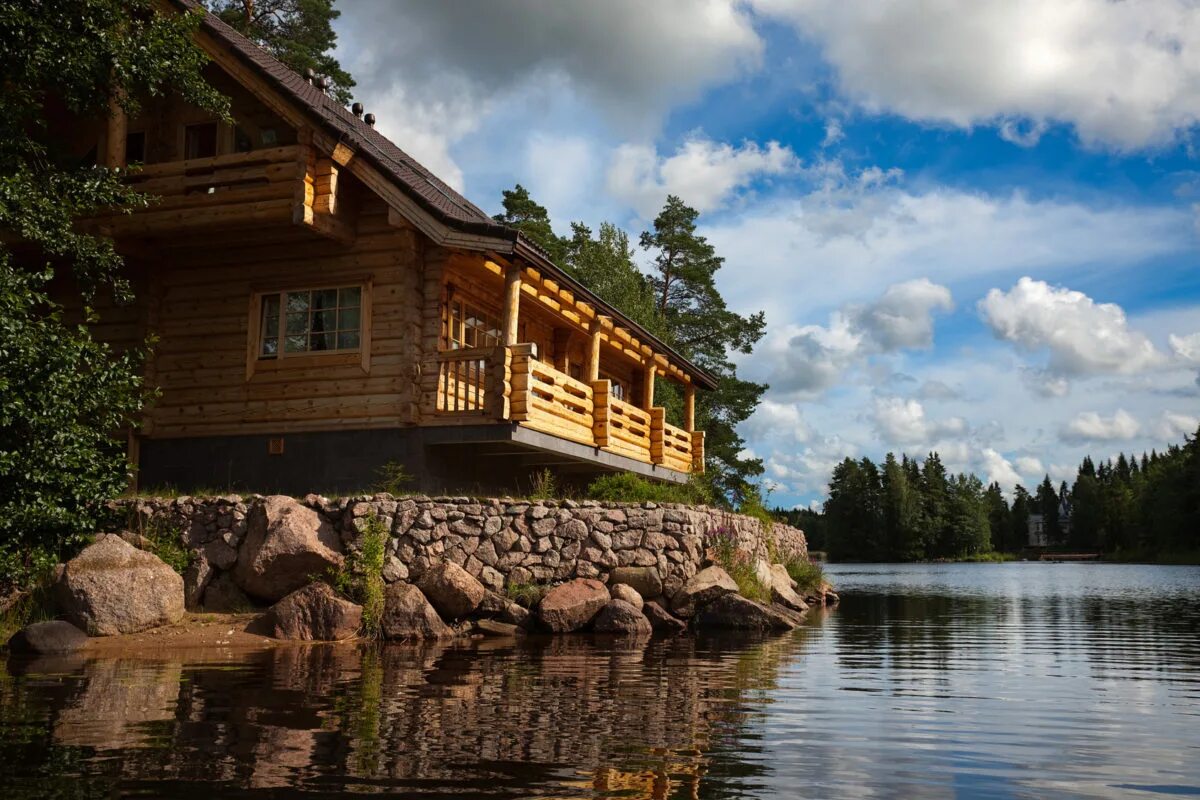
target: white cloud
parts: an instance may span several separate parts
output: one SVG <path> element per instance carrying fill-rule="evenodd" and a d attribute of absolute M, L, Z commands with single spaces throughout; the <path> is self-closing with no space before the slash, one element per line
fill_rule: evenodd
<path fill-rule="evenodd" d="M 928 348 L 933 344 L 934 314 L 954 308 L 949 289 L 923 278 L 889 286 L 879 298 L 867 304 L 850 305 L 831 314 L 828 326 L 812 325 L 785 325 L 775 329 L 768 337 L 755 358 L 756 366 L 767 365 L 768 378 L 773 390 L 781 396 L 820 392 L 836 384 L 847 370 L 873 354 L 892 353 L 905 349 Z"/>
<path fill-rule="evenodd" d="M 1185 436 L 1195 435 L 1200 425 L 1200 417 L 1190 414 L 1168 411 L 1164 411 L 1154 426 L 1154 434 L 1161 439 L 1174 443 L 1179 441 Z"/>
<path fill-rule="evenodd" d="M 1046 469 L 1040 459 L 1030 456 L 1019 456 L 1014 461 L 1015 467 L 1026 480 L 1036 479 L 1041 477 L 1046 473 Z"/>
<path fill-rule="evenodd" d="M 981 452 L 981 462 L 980 466 L 985 483 L 998 483 L 1004 492 L 1011 493 L 1017 484 L 1022 483 L 1022 476 L 1002 454 L 991 448 L 984 448 Z"/>
<path fill-rule="evenodd" d="M 1136 436 L 1140 429 L 1140 425 L 1136 419 L 1123 409 L 1118 409 L 1112 417 L 1103 417 L 1095 412 L 1082 412 L 1067 422 L 1060 430 L 1060 437 L 1064 441 L 1073 443 L 1129 440 Z"/>
<path fill-rule="evenodd" d="M 773 141 L 764 146 L 748 141 L 736 147 L 694 135 L 685 140 L 673 155 L 663 158 L 649 145 L 626 144 L 616 148 L 607 176 L 607 188 L 617 198 L 629 204 L 645 219 L 652 218 L 662 206 L 668 194 L 678 195 L 690 206 L 703 213 L 720 207 L 735 190 L 762 176 L 780 175 L 796 170 L 801 163 L 792 150 Z"/>
<path fill-rule="evenodd" d="M 1185 362 L 1192 364 L 1200 365 L 1200 332 L 1185 336 L 1171 334 L 1169 338 L 1169 343 L 1176 357 Z"/>
<path fill-rule="evenodd" d="M 1100 374 L 1133 374 L 1164 363 L 1164 357 L 1145 335 L 1128 327 L 1123 309 L 1112 303 L 1097 304 L 1085 294 L 1023 277 L 1008 293 L 993 288 L 979 304 L 981 314 L 996 336 L 1030 351 L 1048 350 L 1050 354 L 1049 366 L 1052 373 L 1061 376 Z"/>
<path fill-rule="evenodd" d="M 995 124 L 1005 139 L 1029 145 L 1052 123 L 1072 125 L 1083 142 L 1127 151 L 1173 142 L 1200 119 L 1200 7 L 1187 0 L 1145 0 L 1141 2 L 1111 2 L 1107 0 L 880 0 L 867 4 L 827 0 L 753 0 L 757 11 L 790 21 L 804 36 L 815 41 L 836 72 L 842 91 L 869 112 L 894 112 L 913 119 L 968 128 Z"/>
<path fill-rule="evenodd" d="M 1025 367 L 1020 367 L 1020 376 L 1027 387 L 1036 394 L 1044 398 L 1061 398 L 1067 396 L 1070 391 L 1070 381 L 1066 378 L 1043 369 L 1036 369 Z"/>
<path fill-rule="evenodd" d="M 949 417 L 936 421 L 928 418 L 921 403 L 916 400 L 897 397 L 880 397 L 875 399 L 872 420 L 880 436 L 885 442 L 898 445 L 921 445 L 933 442 L 943 437 L 960 436 L 967 432 L 967 423 L 960 417 Z"/>

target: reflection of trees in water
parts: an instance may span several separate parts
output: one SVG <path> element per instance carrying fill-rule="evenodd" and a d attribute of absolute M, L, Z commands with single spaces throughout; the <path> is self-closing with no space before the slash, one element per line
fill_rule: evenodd
<path fill-rule="evenodd" d="M 935 685 L 948 683 L 949 671 L 971 660 L 1009 657 L 1013 649 L 1032 658 L 1044 657 L 1063 665 L 1071 661 L 1083 664 L 1094 677 L 1137 677 L 1143 670 L 1158 673 L 1200 668 L 1194 629 L 1200 617 L 1200 600 L 1195 595 L 1164 598 L 1062 592 L 1026 596 L 971 594 L 848 594 L 839 607 L 835 633 L 839 666 L 850 680 L 857 674 L 876 680 L 882 670 L 901 687 L 907 682 Z"/>
<path fill-rule="evenodd" d="M 12 664 L 0 687 L 0 747 L 6 763 L 40 764 L 53 773 L 55 760 L 93 779 L 72 784 L 82 794 L 105 794 L 104 784 L 146 785 L 178 795 L 213 791 L 215 782 L 230 788 L 300 787 L 321 792 L 393 790 L 525 795 L 531 788 L 572 796 L 617 793 L 631 797 L 698 797 L 702 778 L 706 798 L 736 794 L 764 770 L 752 734 L 757 705 L 775 685 L 784 666 L 800 654 L 806 630 L 771 640 L 677 639 L 625 644 L 574 637 L 421 645 L 283 647 L 246 655 L 228 664 L 182 664 L 177 660 L 77 660 L 57 668 L 65 675 L 38 678 L 44 667 Z M 34 742 L 21 744 L 9 731 L 23 723 Z"/>

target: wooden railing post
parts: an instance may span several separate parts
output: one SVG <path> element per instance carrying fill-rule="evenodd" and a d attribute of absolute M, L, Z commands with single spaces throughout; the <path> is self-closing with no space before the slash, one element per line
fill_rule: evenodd
<path fill-rule="evenodd" d="M 691 433 L 692 441 L 692 462 L 693 466 L 692 470 L 694 474 L 703 474 L 705 471 L 705 431 L 694 431 Z"/>
<path fill-rule="evenodd" d="M 609 402 L 611 395 L 611 380 L 594 380 L 590 382 L 593 393 L 593 436 L 596 447 L 606 447 L 609 443 Z"/>
<path fill-rule="evenodd" d="M 519 328 L 519 312 L 522 278 L 522 268 L 519 262 L 515 261 L 508 266 L 505 273 L 504 304 L 502 318 L 503 345 L 512 346 L 517 344 Z"/>
<path fill-rule="evenodd" d="M 507 420 L 511 416 L 512 368 L 512 357 L 510 347 L 500 346 L 494 349 L 487 368 L 487 416 L 492 419 Z"/>
<path fill-rule="evenodd" d="M 513 345 L 505 349 L 510 353 L 511 369 L 509 407 L 509 419 L 515 422 L 528 421 L 531 410 L 529 394 L 534 345 L 527 343 Z"/>
<path fill-rule="evenodd" d="M 660 464 L 664 461 L 665 408 L 659 407 L 649 408 L 650 420 L 650 451 L 651 463 Z"/>

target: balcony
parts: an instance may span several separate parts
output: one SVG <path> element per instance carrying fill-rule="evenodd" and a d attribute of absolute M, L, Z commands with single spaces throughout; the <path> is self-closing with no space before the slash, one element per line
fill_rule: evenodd
<path fill-rule="evenodd" d="M 326 159 L 317 158 L 313 148 L 303 145 L 290 145 L 241 153 L 147 165 L 128 174 L 126 182 L 156 199 L 147 208 L 128 213 L 98 215 L 87 222 L 109 235 L 121 237 L 149 237 L 240 228 L 260 228 L 266 225 L 306 225 L 321 235 L 342 239 L 352 236 L 341 214 L 336 213 L 336 168 Z"/>
<path fill-rule="evenodd" d="M 704 472 L 704 432 L 685 430 L 666 422 L 664 408 L 643 409 L 615 397 L 609 380 L 598 380 L 590 383 L 575 379 L 536 358 L 532 344 L 443 351 L 436 355 L 437 368 L 426 387 L 433 399 L 434 424 L 471 424 L 509 422 L 565 440 L 683 474 Z"/>

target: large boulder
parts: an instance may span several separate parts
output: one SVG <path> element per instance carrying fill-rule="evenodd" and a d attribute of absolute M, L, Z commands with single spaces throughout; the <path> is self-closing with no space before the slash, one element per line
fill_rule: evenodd
<path fill-rule="evenodd" d="M 66 619 L 89 634 L 101 636 L 133 633 L 178 622 L 184 615 L 184 583 L 182 577 L 156 556 L 132 546 L 115 534 L 100 537 L 64 566 L 55 585 L 55 598 Z"/>
<path fill-rule="evenodd" d="M 655 601 L 645 601 L 642 611 L 643 615 L 648 619 L 652 628 L 655 632 L 667 634 L 676 634 L 684 632 L 687 628 L 687 623 L 670 614 L 665 608 Z"/>
<path fill-rule="evenodd" d="M 34 623 L 20 630 L 11 637 L 7 644 L 9 650 L 14 653 L 43 655 L 48 654 L 61 654 L 74 652 L 83 646 L 89 638 L 80 629 L 65 621 L 58 620 Z"/>
<path fill-rule="evenodd" d="M 381 630 L 385 638 L 410 640 L 450 638 L 454 635 L 452 630 L 448 627 L 419 588 L 409 583 L 392 583 L 385 591 L 385 602 L 384 611 L 381 621 Z"/>
<path fill-rule="evenodd" d="M 484 599 L 487 590 L 478 580 L 462 567 L 450 561 L 444 561 L 426 570 L 418 582 L 418 586 L 445 620 L 457 620 L 474 611 Z"/>
<path fill-rule="evenodd" d="M 672 598 L 672 610 L 678 615 L 689 617 L 693 615 L 697 609 L 725 595 L 738 593 L 738 586 L 723 568 L 714 565 L 703 569 L 690 579 Z"/>
<path fill-rule="evenodd" d="M 248 594 L 266 601 L 275 601 L 306 585 L 315 577 L 322 577 L 343 565 L 342 544 L 335 530 L 329 523 L 322 521 L 317 512 L 286 496 L 268 496 L 252 508 L 247 520 L 247 533 L 233 574 L 239 586 Z"/>
<path fill-rule="evenodd" d="M 248 597 L 237 585 L 231 573 L 221 573 L 210 581 L 204 592 L 202 606 L 203 611 L 210 613 L 239 613 L 253 610 L 253 605 Z"/>
<path fill-rule="evenodd" d="M 613 599 L 624 601 L 638 610 L 642 610 L 644 603 L 642 596 L 632 587 L 627 584 L 620 583 L 615 585 L 610 585 L 610 594 Z"/>
<path fill-rule="evenodd" d="M 657 568 L 649 567 L 626 566 L 613 569 L 609 575 L 608 583 L 610 587 L 620 584 L 628 585 L 635 590 L 644 599 L 656 598 L 663 594 L 663 584 Z"/>
<path fill-rule="evenodd" d="M 773 602 L 783 606 L 796 612 L 806 612 L 809 606 L 796 592 L 794 588 L 795 582 L 791 579 L 783 565 L 774 564 L 768 572 L 768 581 L 766 585 L 770 589 Z"/>
<path fill-rule="evenodd" d="M 593 631 L 602 634 L 613 634 L 629 636 L 649 636 L 652 632 L 651 624 L 641 610 L 622 600 L 613 598 L 605 605 L 596 616 L 593 623 Z"/>
<path fill-rule="evenodd" d="M 696 627 L 703 629 L 731 629 L 757 631 L 763 632 L 792 630 L 797 626 L 787 615 L 737 594 L 726 594 L 712 601 L 699 610 L 695 619 Z"/>
<path fill-rule="evenodd" d="M 539 618 L 550 631 L 560 633 L 575 631 L 587 625 L 592 619 L 609 601 L 610 595 L 606 586 L 598 580 L 578 578 L 551 589 L 542 599 L 538 607 Z"/>
<path fill-rule="evenodd" d="M 526 627 L 531 616 L 529 610 L 509 598 L 489 590 L 486 594 L 474 613 L 479 618 L 492 620 L 521 627 Z"/>
<path fill-rule="evenodd" d="M 356 636 L 361 625 L 363 612 L 361 606 L 339 597 L 329 585 L 323 582 L 314 582 L 289 594 L 271 608 L 269 616 L 271 635 L 278 639 L 317 641 L 333 641 L 346 639 Z"/>

